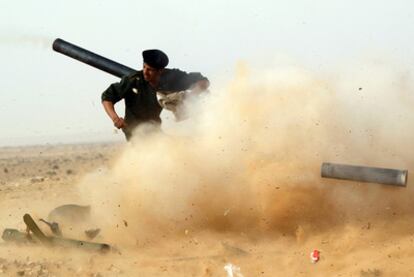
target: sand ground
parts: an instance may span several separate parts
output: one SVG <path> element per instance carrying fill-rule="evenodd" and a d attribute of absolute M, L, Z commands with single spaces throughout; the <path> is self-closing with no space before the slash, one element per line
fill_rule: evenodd
<path fill-rule="evenodd" d="M 411 260 L 414 256 L 414 226 L 411 222 L 410 213 L 403 213 L 390 207 L 378 206 L 379 217 L 372 219 L 363 216 L 348 223 L 337 224 L 314 232 L 316 228 L 311 224 L 300 225 L 293 231 L 269 233 L 265 235 L 240 232 L 213 232 L 209 230 L 193 232 L 184 231 L 181 235 L 163 236 L 130 244 L 122 243 L 105 236 L 105 230 L 95 240 L 116 246 L 117 251 L 104 254 L 69 248 L 49 248 L 39 245 L 19 245 L 4 242 L 0 242 L 0 275 L 9 276 L 185 276 L 226 276 L 225 265 L 230 263 L 240 268 L 240 276 L 413 276 L 414 266 Z M 90 204 L 82 202 L 76 185 L 87 173 L 101 169 L 110 170 L 117 158 L 117 154 L 123 146 L 119 144 L 90 144 L 86 145 L 56 145 L 21 147 L 4 147 L 0 149 L 0 228 L 15 228 L 24 231 L 25 227 L 22 218 L 25 213 L 30 213 L 37 219 L 47 216 L 48 212 L 59 205 L 72 203 L 79 204 Z M 310 252 L 317 248 L 321 254 L 320 262 L 312 264 L 310 258 Z M 342 185 L 354 186 L 356 193 L 360 185 L 346 183 Z M 112 228 L 128 228 L 127 222 L 121 226 L 115 226 Z M 45 232 L 49 232 L 44 224 L 38 223 Z M 78 239 L 85 239 L 80 231 Z"/>

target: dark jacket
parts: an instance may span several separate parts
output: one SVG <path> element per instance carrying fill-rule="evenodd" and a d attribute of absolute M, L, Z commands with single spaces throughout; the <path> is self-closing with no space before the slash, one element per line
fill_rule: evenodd
<path fill-rule="evenodd" d="M 157 123 L 161 123 L 160 115 L 162 108 L 159 104 L 156 95 L 156 91 L 169 92 L 176 92 L 186 90 L 190 88 L 194 84 L 200 80 L 207 80 L 207 78 L 198 73 L 189 73 L 176 69 L 164 69 L 160 79 L 158 88 L 153 89 L 145 79 L 144 81 L 143 72 L 139 71 L 131 75 L 123 77 L 120 82 L 111 84 L 102 94 L 101 101 L 109 101 L 115 104 L 124 98 L 125 104 L 125 121 L 128 127 L 123 130 L 126 134 L 131 132 L 135 127 L 142 123 L 148 122 Z"/>

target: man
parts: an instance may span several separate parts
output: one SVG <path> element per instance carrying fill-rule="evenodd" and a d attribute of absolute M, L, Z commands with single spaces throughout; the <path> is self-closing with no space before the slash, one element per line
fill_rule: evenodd
<path fill-rule="evenodd" d="M 169 60 L 167 55 L 160 50 L 154 49 L 142 51 L 143 61 L 143 69 L 129 76 L 123 77 L 121 81 L 110 85 L 102 94 L 102 103 L 106 112 L 113 122 L 115 127 L 123 130 L 127 140 L 130 140 L 133 130 L 141 124 L 148 123 L 160 125 L 161 121 L 160 115 L 162 108 L 157 99 L 157 92 L 168 94 L 169 93 L 182 91 L 190 89 L 195 92 L 205 91 L 209 86 L 209 82 L 207 78 L 198 73 L 189 73 L 176 69 L 169 69 L 165 68 L 168 64 Z M 123 98 L 125 102 L 125 118 L 119 116 L 115 110 L 114 105 Z"/>

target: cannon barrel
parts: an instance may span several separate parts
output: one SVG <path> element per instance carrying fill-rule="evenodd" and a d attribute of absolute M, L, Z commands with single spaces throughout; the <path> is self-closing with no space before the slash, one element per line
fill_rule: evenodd
<path fill-rule="evenodd" d="M 53 43 L 53 50 L 63 54 L 87 64 L 111 74 L 121 78 L 124 76 L 129 75 L 137 71 L 136 70 L 116 62 L 87 50 L 63 40 L 58 37 Z"/>
<path fill-rule="evenodd" d="M 384 184 L 399 186 L 406 186 L 408 174 L 408 170 L 402 170 L 383 168 L 360 166 L 340 164 L 328 163 L 323 163 L 321 167 L 321 176 L 327 178 L 331 178 L 349 180 L 364 182 L 368 182 Z"/>

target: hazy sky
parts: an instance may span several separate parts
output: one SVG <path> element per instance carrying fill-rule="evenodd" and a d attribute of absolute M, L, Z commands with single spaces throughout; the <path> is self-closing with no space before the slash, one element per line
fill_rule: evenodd
<path fill-rule="evenodd" d="M 242 60 L 254 61 L 261 66 L 278 55 L 286 55 L 298 61 L 305 67 L 315 70 L 325 70 L 343 61 L 355 59 L 369 53 L 384 55 L 413 69 L 414 57 L 414 5 L 412 1 L 388 1 L 384 0 L 368 1 L 303 0 L 299 1 L 256 1 L 234 0 L 194 1 L 187 0 L 161 1 L 82 1 L 78 0 L 66 1 L 49 0 L 39 1 L 0 0 L 0 57 L 1 61 L 0 76 L 0 114 L 2 121 L 0 128 L 0 145 L 69 142 L 102 139 L 123 139 L 122 134 L 114 135 L 112 124 L 100 105 L 100 93 L 112 82 L 116 82 L 117 78 L 67 57 L 52 51 L 51 46 L 54 39 L 61 38 L 131 67 L 140 68 L 142 63 L 141 50 L 148 48 L 161 48 L 170 56 L 170 67 L 176 67 L 188 71 L 199 71 L 208 76 L 212 82 L 212 90 L 222 76 L 231 76 L 237 61 Z"/>

